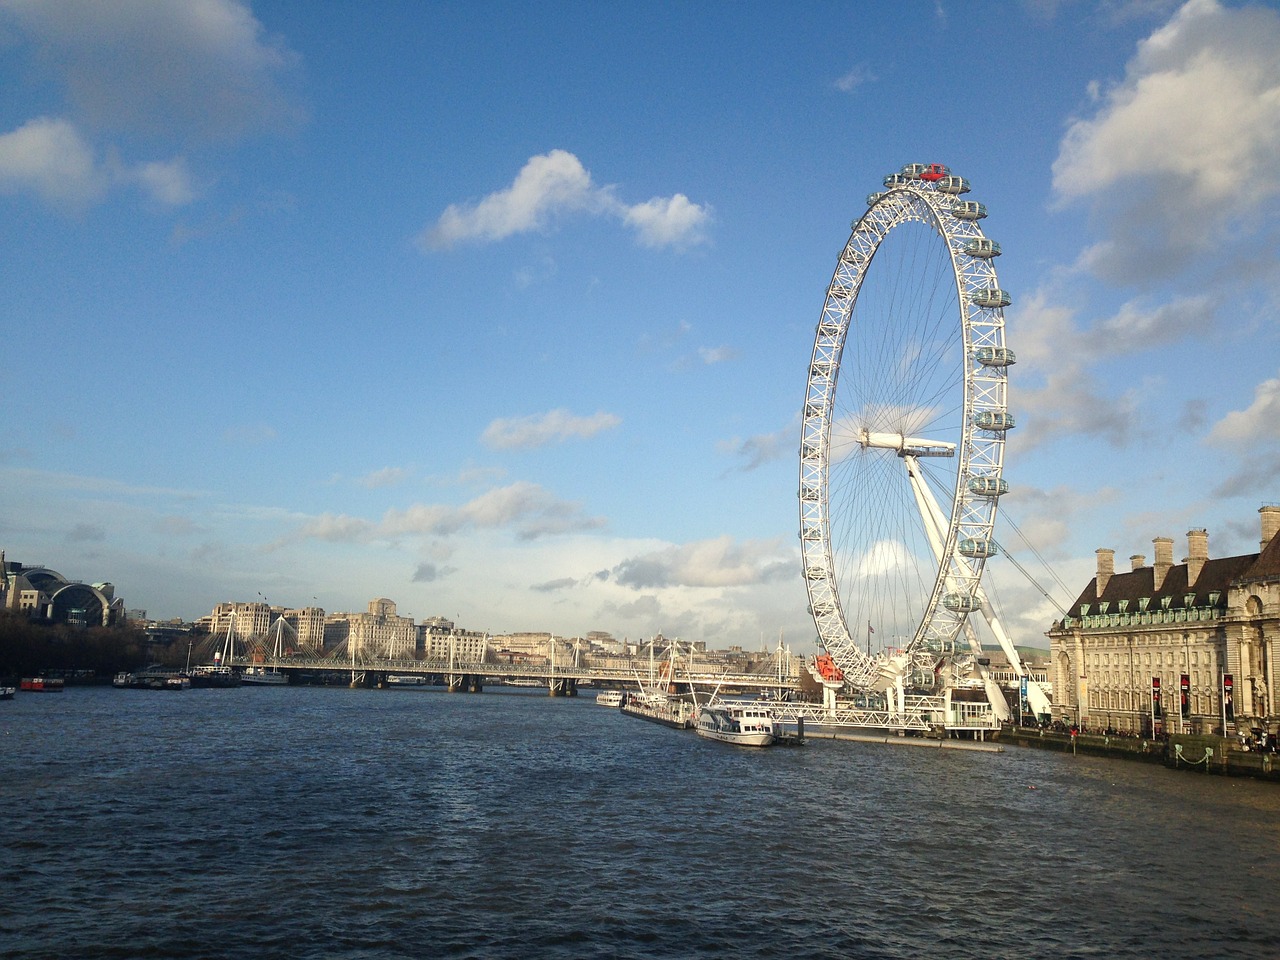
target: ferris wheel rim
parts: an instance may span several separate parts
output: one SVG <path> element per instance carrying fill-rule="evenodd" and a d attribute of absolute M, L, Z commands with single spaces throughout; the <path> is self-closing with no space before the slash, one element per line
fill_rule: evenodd
<path fill-rule="evenodd" d="M 802 421 L 799 496 L 804 577 L 819 641 L 836 659 L 852 686 L 870 687 L 880 673 L 884 659 L 861 653 L 843 609 L 831 536 L 830 473 L 836 387 L 843 366 L 846 341 L 867 273 L 885 241 L 908 223 L 918 222 L 934 230 L 947 253 L 956 292 L 956 309 L 963 370 L 963 406 L 956 445 L 958 460 L 943 544 L 927 605 L 907 649 L 908 655 L 930 645 L 945 647 L 954 640 L 977 603 L 978 583 L 990 548 L 974 547 L 979 555 L 960 558 L 957 545 L 994 544 L 992 533 L 999 494 L 1008 488 L 1002 477 L 1005 432 L 1013 425 L 1007 411 L 1007 367 L 1013 356 L 1004 346 L 1003 308 L 1010 300 L 1000 287 L 992 261 L 1000 246 L 987 239 L 978 223 L 986 208 L 957 196 L 967 190 L 967 182 L 947 176 L 948 189 L 939 189 L 939 180 L 919 177 L 919 165 L 908 165 L 902 174 L 886 178 L 887 191 L 869 196 L 869 208 L 854 223 L 830 281 L 811 356 Z M 902 458 L 911 438 L 903 435 L 898 455 Z M 969 483 L 978 478 L 982 496 Z M 952 180 L 964 185 L 950 190 Z"/>

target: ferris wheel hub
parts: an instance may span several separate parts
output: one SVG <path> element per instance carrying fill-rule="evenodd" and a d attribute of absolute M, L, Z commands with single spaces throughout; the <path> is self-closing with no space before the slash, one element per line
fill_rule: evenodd
<path fill-rule="evenodd" d="M 875 432 L 864 429 L 858 435 L 858 443 L 865 449 L 873 448 L 894 450 L 901 456 L 929 456 L 950 457 L 955 455 L 956 443 L 907 436 L 897 433 Z"/>

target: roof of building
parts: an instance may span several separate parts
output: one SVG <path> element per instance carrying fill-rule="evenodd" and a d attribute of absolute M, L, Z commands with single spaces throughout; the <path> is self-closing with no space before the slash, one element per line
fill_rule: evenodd
<path fill-rule="evenodd" d="M 1171 565 L 1158 591 L 1155 587 L 1155 575 L 1153 566 L 1143 566 L 1129 572 L 1113 574 L 1108 581 L 1101 597 L 1097 597 L 1097 576 L 1090 580 L 1069 611 L 1070 616 L 1080 616 L 1082 606 L 1086 615 L 1101 614 L 1105 603 L 1107 612 L 1118 612 L 1123 600 L 1131 611 L 1138 611 L 1140 598 L 1149 598 L 1149 607 L 1162 608 L 1168 598 L 1168 608 L 1217 606 L 1225 608 L 1228 588 L 1236 580 L 1251 578 L 1253 570 L 1261 567 L 1263 558 L 1269 553 L 1273 554 L 1272 563 L 1276 571 L 1280 573 L 1280 537 L 1275 537 L 1264 553 L 1206 560 L 1194 584 L 1188 584 L 1188 564 Z M 1210 594 L 1217 594 L 1214 603 L 1210 603 Z M 1186 602 L 1188 595 L 1192 595 L 1191 603 Z"/>
<path fill-rule="evenodd" d="M 1254 555 L 1256 561 L 1238 577 L 1242 580 L 1249 581 L 1280 576 L 1280 536 L 1273 536 L 1260 554 Z"/>

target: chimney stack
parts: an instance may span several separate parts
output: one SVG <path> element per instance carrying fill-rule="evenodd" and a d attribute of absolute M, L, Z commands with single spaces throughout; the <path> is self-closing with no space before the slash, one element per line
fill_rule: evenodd
<path fill-rule="evenodd" d="M 1131 571 L 1137 571 L 1146 565 L 1146 556 L 1137 554 L 1130 557 L 1131 565 Z"/>
<path fill-rule="evenodd" d="M 1208 534 L 1206 529 L 1196 528 L 1187 532 L 1188 550 L 1188 555 L 1185 561 L 1187 565 L 1187 581 L 1188 589 L 1193 588 L 1208 557 Z"/>
<path fill-rule="evenodd" d="M 1159 591 L 1162 587 L 1165 579 L 1173 564 L 1172 557 L 1173 539 L 1166 537 L 1159 537 L 1152 539 L 1155 551 L 1155 558 L 1153 566 L 1154 574 L 1154 590 Z"/>
<path fill-rule="evenodd" d="M 1096 591 L 1097 598 L 1101 598 L 1109 581 L 1114 573 L 1114 550 L 1106 548 L 1101 548 L 1096 551 L 1097 560 Z"/>
<path fill-rule="evenodd" d="M 1260 551 L 1265 549 L 1280 529 L 1280 505 L 1271 504 L 1262 506 L 1259 511 L 1261 518 L 1261 538 Z"/>

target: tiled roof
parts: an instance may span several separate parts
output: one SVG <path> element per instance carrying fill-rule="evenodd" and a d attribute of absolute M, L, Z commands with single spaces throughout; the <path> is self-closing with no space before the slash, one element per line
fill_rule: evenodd
<path fill-rule="evenodd" d="M 1239 578 L 1243 580 L 1253 580 L 1280 576 L 1280 535 L 1272 537 L 1264 550 L 1259 554 L 1255 555 L 1255 561 Z"/>
<path fill-rule="evenodd" d="M 1101 603 L 1106 603 L 1108 613 L 1118 612 L 1120 601 L 1127 601 L 1128 612 L 1138 612 L 1140 598 L 1150 598 L 1149 609 L 1162 609 L 1164 597 L 1170 598 L 1169 609 L 1210 606 L 1209 594 L 1218 593 L 1216 605 L 1225 609 L 1227 591 L 1232 582 L 1252 576 L 1252 571 L 1261 567 L 1268 553 L 1272 554 L 1272 569 L 1280 573 L 1280 537 L 1275 537 L 1264 553 L 1206 560 L 1195 583 L 1188 586 L 1188 567 L 1185 563 L 1171 566 L 1159 590 L 1154 589 L 1154 569 L 1150 566 L 1144 566 L 1132 571 L 1111 575 L 1101 598 L 1096 595 L 1097 577 L 1093 578 L 1068 611 L 1071 617 L 1080 616 L 1082 606 L 1087 606 L 1087 615 L 1102 613 Z M 1195 594 L 1190 605 L 1186 600 L 1187 594 Z"/>

